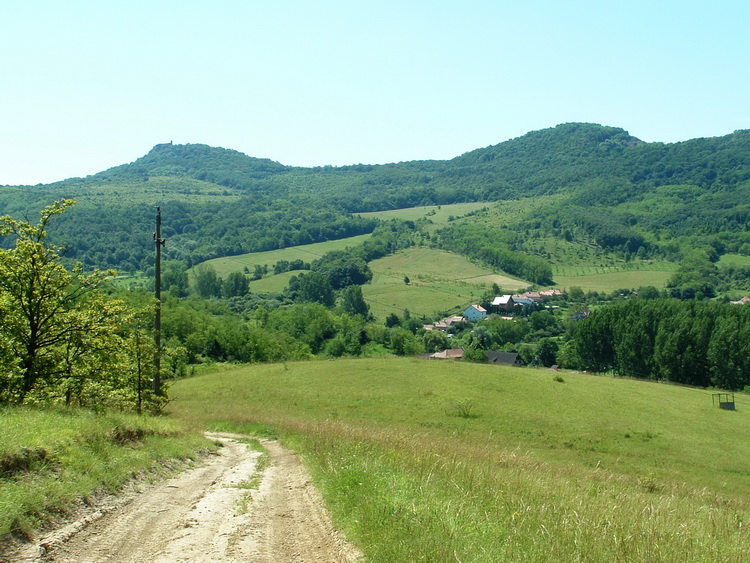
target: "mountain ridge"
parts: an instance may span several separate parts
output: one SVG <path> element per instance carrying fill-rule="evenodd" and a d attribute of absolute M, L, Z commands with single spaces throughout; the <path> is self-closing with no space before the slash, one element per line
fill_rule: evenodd
<path fill-rule="evenodd" d="M 7 188 L 0 192 L 0 213 L 31 215 L 53 200 L 64 197 L 78 200 L 80 204 L 59 221 L 59 234 L 74 256 L 93 266 L 123 268 L 129 271 L 147 268 L 150 258 L 150 213 L 159 204 L 170 218 L 165 224 L 175 257 L 192 264 L 211 258 L 317 242 L 372 232 L 378 222 L 354 215 L 363 212 L 467 202 L 496 202 L 555 194 L 560 202 L 537 209 L 504 229 L 517 229 L 517 237 L 528 237 L 530 230 L 543 227 L 550 233 L 580 233 L 609 252 L 655 251 L 666 238 L 683 237 L 711 237 L 712 255 L 750 245 L 750 204 L 746 195 L 750 185 L 750 130 L 739 130 L 726 136 L 690 140 L 671 144 L 642 142 L 622 128 L 586 123 L 569 123 L 531 132 L 511 140 L 467 152 L 450 160 L 423 160 L 377 165 L 302 168 L 248 156 L 236 150 L 197 144 L 159 144 L 134 161 L 89 176 L 39 186 Z M 660 189 L 664 186 L 691 186 L 696 189 Z"/>

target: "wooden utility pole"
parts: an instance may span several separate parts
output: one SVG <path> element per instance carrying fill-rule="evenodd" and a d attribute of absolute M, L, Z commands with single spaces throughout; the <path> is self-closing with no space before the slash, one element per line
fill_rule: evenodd
<path fill-rule="evenodd" d="M 161 238 L 161 214 L 160 207 L 156 207 L 156 230 L 154 234 L 154 239 L 156 251 L 155 264 L 155 321 L 154 326 L 155 330 L 154 335 L 155 345 L 154 366 L 155 370 L 153 380 L 153 392 L 157 395 L 161 395 L 160 373 L 161 355 L 161 249 L 165 243 L 165 239 Z"/>

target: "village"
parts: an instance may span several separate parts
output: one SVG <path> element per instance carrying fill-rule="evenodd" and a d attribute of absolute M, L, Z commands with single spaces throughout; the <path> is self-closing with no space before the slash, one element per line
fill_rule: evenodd
<path fill-rule="evenodd" d="M 521 307 L 530 307 L 541 305 L 550 300 L 564 297 L 564 293 L 557 289 L 538 291 L 528 291 L 521 294 L 505 294 L 494 298 L 488 309 L 478 304 L 472 304 L 465 309 L 462 315 L 455 315 L 440 320 L 435 323 L 422 325 L 425 331 L 440 331 L 448 334 L 453 328 L 462 323 L 474 323 L 486 319 L 488 315 L 494 313 L 500 315 L 503 320 L 515 321 L 519 317 L 509 314 Z M 517 366 L 523 366 L 527 364 L 518 353 L 490 350 L 486 350 L 487 363 Z M 440 360 L 463 360 L 464 348 L 447 348 L 442 351 L 424 355 L 425 358 Z M 553 305 L 543 305 L 549 309 L 558 308 Z"/>

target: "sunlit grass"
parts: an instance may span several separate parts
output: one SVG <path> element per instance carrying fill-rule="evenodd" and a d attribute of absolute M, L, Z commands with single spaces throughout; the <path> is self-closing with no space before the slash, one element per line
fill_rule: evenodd
<path fill-rule="evenodd" d="M 556 380 L 550 371 L 409 359 L 380 358 L 240 367 L 179 382 L 175 387 L 174 414 L 210 427 L 262 433 L 274 432 L 304 455 L 334 512 L 335 519 L 374 561 L 542 561 L 740 561 L 750 547 L 750 464 L 749 418 L 750 402 L 745 395 L 736 396 L 738 411 L 723 411 L 713 406 L 710 391 L 566 372 Z M 471 404 L 471 416 L 460 416 L 456 404 Z"/>
<path fill-rule="evenodd" d="M 291 247 L 277 250 L 244 254 L 213 259 L 202 263 L 212 266 L 220 277 L 226 277 L 229 273 L 237 271 L 242 272 L 246 266 L 252 273 L 256 265 L 262 266 L 267 264 L 271 270 L 275 263 L 282 260 L 293 261 L 298 259 L 309 263 L 329 252 L 356 246 L 371 237 L 370 233 L 353 237 L 331 241 Z"/>
<path fill-rule="evenodd" d="M 63 512 L 76 499 L 89 496 L 100 490 L 114 491 L 139 472 L 160 468 L 162 463 L 167 460 L 192 458 L 198 450 L 209 446 L 199 432 L 188 430 L 181 422 L 163 417 L 143 417 L 121 414 L 101 415 L 74 409 L 49 410 L 25 408 L 2 408 L 0 414 L 3 431 L 0 435 L 0 538 L 9 533 L 28 534 L 53 514 Z"/>
<path fill-rule="evenodd" d="M 667 282 L 674 272 L 668 265 L 664 265 L 664 270 L 625 270 L 603 271 L 605 268 L 587 267 L 569 268 L 568 271 L 578 271 L 579 275 L 554 275 L 557 286 L 564 289 L 569 289 L 576 286 L 588 291 L 596 291 L 608 293 L 620 289 L 636 289 L 640 287 L 653 286 L 659 289 L 664 288 Z"/>
<path fill-rule="evenodd" d="M 376 318 L 383 319 L 390 313 L 402 314 L 406 308 L 414 315 L 423 315 L 429 318 L 445 312 L 455 313 L 463 311 L 495 283 L 506 291 L 515 291 L 528 286 L 526 282 L 495 273 L 474 263 L 459 255 L 441 250 L 418 247 L 413 247 L 370 263 L 374 276 L 371 284 L 363 286 L 363 294 Z M 410 284 L 404 283 L 407 276 Z"/>
<path fill-rule="evenodd" d="M 422 206 L 409 208 L 372 212 L 360 213 L 356 214 L 367 218 L 374 218 L 383 220 L 396 219 L 416 221 L 420 219 L 427 219 L 437 226 L 441 226 L 447 223 L 451 220 L 465 215 L 473 211 L 494 205 L 495 204 L 484 202 L 471 202 L 469 203 L 459 203 L 447 205 L 442 205 Z"/>

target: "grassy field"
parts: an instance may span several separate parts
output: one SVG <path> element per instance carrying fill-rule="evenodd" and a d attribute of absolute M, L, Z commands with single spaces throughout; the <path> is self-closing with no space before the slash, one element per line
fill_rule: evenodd
<path fill-rule="evenodd" d="M 49 518 L 64 512 L 77 499 L 86 498 L 103 489 L 113 492 L 141 471 L 164 470 L 163 461 L 195 457 L 196 451 L 210 447 L 200 433 L 186 428 L 176 420 L 163 417 L 143 417 L 121 414 L 98 415 L 88 411 L 67 409 L 0 408 L 1 431 L 0 436 L 0 539 L 10 533 L 21 535 L 28 534 Z"/>
<path fill-rule="evenodd" d="M 461 312 L 496 282 L 504 291 L 515 291 L 528 286 L 527 282 L 497 274 L 474 264 L 462 256 L 440 250 L 414 247 L 369 263 L 374 275 L 371 284 L 363 286 L 363 294 L 375 318 L 383 319 L 390 313 L 402 314 L 405 308 L 413 314 L 431 317 L 444 312 Z M 404 277 L 409 277 L 410 285 L 405 284 Z"/>
<path fill-rule="evenodd" d="M 366 553 L 368 561 L 743 561 L 750 549 L 750 439 L 750 398 L 738 394 L 736 412 L 714 408 L 710 391 L 584 374 L 411 359 L 381 358 L 235 367 L 178 382 L 173 388 L 175 416 L 210 428 L 277 435 L 303 455 L 321 487 L 337 523 Z"/>
<path fill-rule="evenodd" d="M 396 219 L 416 221 L 425 218 L 430 220 L 434 225 L 438 226 L 443 225 L 456 218 L 461 217 L 471 212 L 490 206 L 495 204 L 483 202 L 473 202 L 469 203 L 461 203 L 446 205 L 425 206 L 391 210 L 374 212 L 360 213 L 357 215 L 383 220 Z"/>
<path fill-rule="evenodd" d="M 241 271 L 246 267 L 252 272 L 256 265 L 268 265 L 271 269 L 275 263 L 281 260 L 291 261 L 300 259 L 306 262 L 312 262 L 328 252 L 358 245 L 371 236 L 367 234 L 349 238 L 306 245 L 291 247 L 283 249 L 264 252 L 252 253 L 235 256 L 216 258 L 203 263 L 212 266 L 220 277 L 225 278 L 230 272 Z"/>
<path fill-rule="evenodd" d="M 659 289 L 664 288 L 666 283 L 673 273 L 677 265 L 661 264 L 659 269 L 621 270 L 605 271 L 605 268 L 587 267 L 582 266 L 575 268 L 569 268 L 568 271 L 578 271 L 578 275 L 555 275 L 554 278 L 559 288 L 566 290 L 576 286 L 588 291 L 590 290 L 609 293 L 619 289 L 635 289 L 646 286 L 653 286 Z"/>
<path fill-rule="evenodd" d="M 718 265 L 750 266 L 750 256 L 741 255 L 737 254 L 726 254 L 721 256 Z"/>

